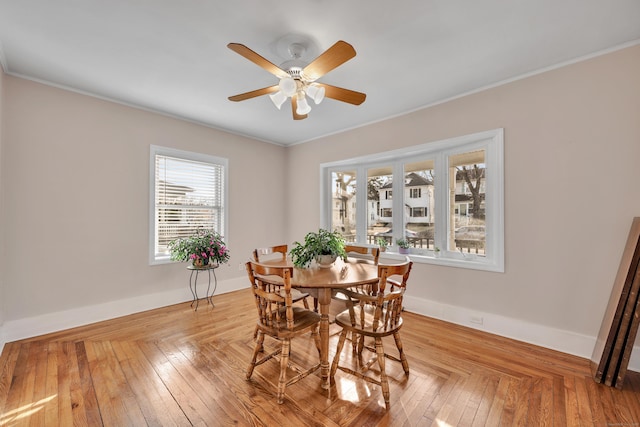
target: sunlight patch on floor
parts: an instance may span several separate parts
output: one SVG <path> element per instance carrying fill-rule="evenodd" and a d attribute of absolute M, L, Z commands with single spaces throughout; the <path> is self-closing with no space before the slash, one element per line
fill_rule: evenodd
<path fill-rule="evenodd" d="M 23 406 L 7 412 L 0 415 L 0 426 L 8 425 L 10 423 L 26 418 L 43 409 L 46 404 L 57 397 L 57 394 L 55 394 L 40 400 Z"/>
<path fill-rule="evenodd" d="M 350 378 L 344 378 L 346 377 L 338 378 L 336 375 L 336 387 L 338 390 L 338 394 L 342 400 L 348 401 L 354 403 L 360 402 L 370 397 L 371 395 L 371 391 L 368 387 L 357 384 L 355 380 Z"/>

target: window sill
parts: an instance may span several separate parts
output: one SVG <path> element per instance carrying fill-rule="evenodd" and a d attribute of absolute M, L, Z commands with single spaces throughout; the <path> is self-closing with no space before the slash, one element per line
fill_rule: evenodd
<path fill-rule="evenodd" d="M 474 254 L 464 254 L 456 252 L 447 252 L 435 257 L 433 251 L 423 250 L 423 251 L 412 249 L 407 256 L 415 263 L 439 265 L 450 267 L 471 269 L 483 271 L 487 271 L 504 273 L 504 267 L 497 264 L 494 260 Z M 395 256 L 404 254 L 388 251 L 386 252 Z"/>

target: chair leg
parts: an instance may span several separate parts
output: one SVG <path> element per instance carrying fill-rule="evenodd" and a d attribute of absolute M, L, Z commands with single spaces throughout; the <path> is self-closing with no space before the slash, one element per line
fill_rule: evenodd
<path fill-rule="evenodd" d="M 282 349 L 280 361 L 280 372 L 277 391 L 277 403 L 282 405 L 286 384 L 286 374 L 288 366 L 290 351 L 290 338 L 286 338 L 282 340 Z"/>
<path fill-rule="evenodd" d="M 254 330 L 254 332 L 253 339 L 256 340 L 258 333 L 258 331 L 259 329 L 257 324 Z M 263 352 L 264 350 L 263 346 L 261 344 L 259 351 L 259 352 Z"/>
<path fill-rule="evenodd" d="M 302 299 L 303 303 L 305 309 L 310 309 L 308 302 L 306 297 Z"/>
<path fill-rule="evenodd" d="M 358 342 L 357 349 L 357 354 L 360 355 L 362 354 L 364 348 L 364 344 L 365 336 L 363 335 L 359 335 L 357 338 L 357 344 Z"/>
<path fill-rule="evenodd" d="M 381 337 L 375 337 L 375 345 L 378 362 L 380 370 L 380 379 L 384 401 L 385 401 L 386 410 L 390 409 L 389 398 L 390 400 L 390 393 L 388 380 L 385 369 L 385 358 L 383 345 Z"/>
<path fill-rule="evenodd" d="M 406 375 L 409 375 L 409 367 L 407 359 L 405 354 L 403 350 L 403 346 L 401 341 L 399 332 L 397 332 L 393 334 L 397 348 L 399 352 L 399 355 L 404 371 Z"/>
<path fill-rule="evenodd" d="M 311 334 L 314 339 L 315 344 L 318 352 L 319 358 L 321 358 L 321 344 L 319 334 L 319 325 L 316 325 L 312 330 Z"/>
<path fill-rule="evenodd" d="M 256 344 L 254 350 L 253 354 L 252 359 L 248 368 L 246 376 L 247 380 L 251 378 L 254 369 L 256 364 L 257 357 L 262 348 L 264 340 L 264 334 L 261 330 L 256 330 L 257 336 Z"/>
<path fill-rule="evenodd" d="M 346 338 L 347 332 L 344 328 L 340 335 L 335 354 L 334 359 L 331 366 L 330 373 L 330 379 L 333 379 L 337 370 L 340 357 Z"/>
<path fill-rule="evenodd" d="M 352 331 L 351 334 L 352 350 L 354 354 L 357 354 L 358 352 L 358 341 L 359 337 L 356 333 Z"/>

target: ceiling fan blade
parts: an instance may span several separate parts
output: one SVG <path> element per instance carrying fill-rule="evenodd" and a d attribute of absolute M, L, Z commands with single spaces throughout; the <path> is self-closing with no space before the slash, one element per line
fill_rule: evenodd
<path fill-rule="evenodd" d="M 235 43 L 229 43 L 227 47 L 237 53 L 259 66 L 279 78 L 288 77 L 289 75 L 288 73 L 247 47 L 241 44 Z"/>
<path fill-rule="evenodd" d="M 321 83 L 315 83 L 325 88 L 325 97 L 348 103 L 355 105 L 359 105 L 363 103 L 366 98 L 366 94 L 359 92 L 346 89 L 334 86 Z"/>
<path fill-rule="evenodd" d="M 238 102 L 256 97 L 267 94 L 277 92 L 279 88 L 278 84 L 273 86 L 267 87 L 244 93 L 228 97 L 229 100 Z"/>
<path fill-rule="evenodd" d="M 356 56 L 356 51 L 350 44 L 343 41 L 338 41 L 332 46 L 315 59 L 303 69 L 302 74 L 305 80 L 310 82 L 314 81 Z"/>
<path fill-rule="evenodd" d="M 293 118 L 295 120 L 300 120 L 305 119 L 309 116 L 305 115 L 301 115 L 297 114 L 296 109 L 297 111 L 297 96 L 296 98 L 295 96 L 291 98 L 291 102 Z"/>

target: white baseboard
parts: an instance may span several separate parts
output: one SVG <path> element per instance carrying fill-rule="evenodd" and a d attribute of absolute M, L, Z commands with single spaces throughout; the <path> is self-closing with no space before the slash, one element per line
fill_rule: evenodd
<path fill-rule="evenodd" d="M 489 313 L 475 311 L 411 296 L 406 294 L 404 300 L 405 310 L 468 327 L 590 359 L 597 338 Z M 0 327 L 0 352 L 6 343 L 71 328 L 170 305 L 190 300 L 192 297 L 188 289 L 182 288 L 165 292 L 120 300 L 22 319 L 7 321 Z M 246 278 L 240 277 L 219 282 L 216 295 L 247 288 Z M 631 356 L 628 369 L 634 371 L 640 371 L 640 347 L 634 346 Z"/>
<path fill-rule="evenodd" d="M 410 296 L 405 294 L 404 301 L 405 310 L 446 321 L 460 325 L 506 337 L 585 358 L 591 360 L 596 341 L 596 337 L 589 336 L 532 323 L 517 319 L 484 312 L 480 312 Z M 630 359 L 628 369 L 634 371 L 640 371 L 640 347 L 634 346 Z"/>

